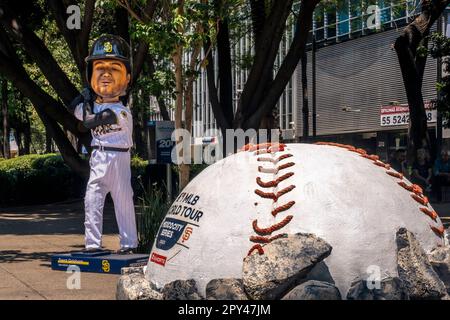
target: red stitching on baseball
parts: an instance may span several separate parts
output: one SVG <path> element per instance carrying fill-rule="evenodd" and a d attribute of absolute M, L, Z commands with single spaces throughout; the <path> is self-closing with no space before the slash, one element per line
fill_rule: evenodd
<path fill-rule="evenodd" d="M 268 148 L 268 150 L 270 153 L 281 152 L 285 150 L 285 146 L 283 145 L 279 145 L 277 146 L 272 146 Z"/>
<path fill-rule="evenodd" d="M 266 244 L 278 239 L 287 237 L 287 234 L 285 233 L 281 234 L 279 234 L 269 238 L 268 237 L 260 236 L 251 236 L 250 239 L 251 242 L 262 243 Z"/>
<path fill-rule="evenodd" d="M 263 182 L 260 177 L 257 177 L 256 180 L 257 184 L 261 187 L 266 188 L 274 187 L 278 184 L 276 180 L 269 181 L 267 182 Z"/>
<path fill-rule="evenodd" d="M 286 179 L 290 177 L 295 174 L 292 172 L 288 172 L 290 173 L 287 173 L 274 180 L 265 182 L 260 179 L 262 178 L 258 177 L 257 176 L 256 181 L 259 186 L 265 188 L 274 187 L 278 186 L 279 183 Z"/>
<path fill-rule="evenodd" d="M 293 216 L 292 215 L 288 215 L 290 216 L 285 217 L 282 221 L 271 226 L 267 228 L 259 228 L 257 224 L 257 220 L 254 220 L 252 224 L 255 232 L 261 235 L 268 235 L 282 228 L 292 220 Z"/>
<path fill-rule="evenodd" d="M 350 146 L 346 146 L 345 148 L 350 151 L 355 152 L 356 152 L 356 147 L 352 146 L 348 145 Z"/>
<path fill-rule="evenodd" d="M 348 150 L 352 151 L 357 152 L 363 157 L 372 160 L 375 165 L 382 167 L 388 170 L 391 168 L 390 164 L 386 164 L 381 161 L 379 161 L 379 157 L 376 155 L 368 155 L 364 149 L 357 149 L 351 146 L 336 143 L 324 142 L 318 142 L 314 144 L 321 145 L 328 145 L 346 148 Z M 411 197 L 417 202 L 423 205 L 423 206 L 427 206 L 429 202 L 428 198 L 423 194 L 423 189 L 419 185 L 415 184 L 409 185 L 403 181 L 399 181 L 398 184 L 405 189 L 411 192 Z M 436 222 L 438 216 L 436 212 L 425 207 L 421 207 L 420 210 L 427 215 Z M 403 174 L 391 171 L 386 171 L 386 173 L 398 179 L 403 180 Z M 434 232 L 441 236 L 442 236 L 444 232 L 444 226 L 438 228 L 430 225 Z"/>
<path fill-rule="evenodd" d="M 255 193 L 261 197 L 264 198 L 273 199 L 275 202 L 277 198 L 277 195 L 275 193 L 271 192 L 264 192 L 258 189 L 255 189 Z"/>
<path fill-rule="evenodd" d="M 258 166 L 258 171 L 262 173 L 269 173 L 276 174 L 278 173 L 278 169 L 276 168 L 267 168 L 262 166 Z"/>
<path fill-rule="evenodd" d="M 279 213 L 287 210 L 292 207 L 295 203 L 295 201 L 289 201 L 289 202 L 283 205 L 279 206 L 273 210 L 272 211 L 271 213 L 275 218 L 278 213 Z"/>
<path fill-rule="evenodd" d="M 384 162 L 377 160 L 378 161 L 374 161 L 373 163 L 378 166 L 382 167 L 388 170 L 392 167 L 389 164 L 385 164 Z"/>
<path fill-rule="evenodd" d="M 405 189 L 418 195 L 422 197 L 423 195 L 423 190 L 419 185 L 415 184 L 408 185 L 403 181 L 401 181 L 397 183 Z"/>
<path fill-rule="evenodd" d="M 435 221 L 436 221 L 436 220 L 438 216 L 436 212 L 436 211 L 431 210 L 425 207 L 420 207 L 422 208 L 419 208 L 422 212 L 429 216 L 429 217 Z"/>
<path fill-rule="evenodd" d="M 249 240 L 252 242 L 263 243 L 268 243 L 270 242 L 270 238 L 269 238 L 262 236 L 251 236 Z"/>
<path fill-rule="evenodd" d="M 281 196 L 289 192 L 295 188 L 294 184 L 289 186 L 281 190 L 275 194 L 276 193 L 270 192 L 265 192 L 258 189 L 255 189 L 255 193 L 261 197 L 264 198 L 272 199 L 276 202 Z"/>
<path fill-rule="evenodd" d="M 295 163 L 291 162 L 278 166 L 277 170 L 278 169 L 279 172 L 281 170 L 295 165 Z"/>
<path fill-rule="evenodd" d="M 427 197 L 425 196 L 421 197 L 413 193 L 412 192 L 411 197 L 419 203 L 423 205 L 424 206 L 428 205 L 429 202 Z"/>
<path fill-rule="evenodd" d="M 276 161 L 277 163 L 282 160 L 293 156 L 292 154 L 284 154 L 282 155 L 276 159 Z"/>
<path fill-rule="evenodd" d="M 282 155 L 276 159 L 271 158 L 267 157 L 259 157 L 258 156 L 257 161 L 264 162 L 270 162 L 274 164 L 276 164 L 280 161 L 282 160 L 294 156 L 291 154 L 284 154 Z"/>
<path fill-rule="evenodd" d="M 249 251 L 247 255 L 248 256 L 250 256 L 254 250 L 258 250 L 259 255 L 265 254 L 264 253 L 264 251 L 261 245 L 259 244 L 257 244 L 253 246 L 252 247 Z"/>
<path fill-rule="evenodd" d="M 284 238 L 288 236 L 286 233 L 282 233 L 284 234 L 279 234 L 274 236 L 270 238 L 270 242 L 271 242 L 280 238 Z"/>
<path fill-rule="evenodd" d="M 264 162 L 270 162 L 275 164 L 276 163 L 276 159 L 274 159 L 266 157 L 259 157 L 258 156 L 257 161 Z"/>
<path fill-rule="evenodd" d="M 276 179 L 277 183 L 279 183 L 285 180 L 294 175 L 294 172 L 289 172 L 281 176 Z"/>
<path fill-rule="evenodd" d="M 392 176 L 401 180 L 403 179 L 403 174 L 401 173 L 390 171 L 386 171 L 386 173 Z"/>
<path fill-rule="evenodd" d="M 430 225 L 431 228 L 438 236 L 443 237 L 445 230 L 444 226 L 438 227 L 437 227 Z"/>
<path fill-rule="evenodd" d="M 261 150 L 257 150 L 255 153 L 255 155 L 266 154 L 271 152 L 267 149 L 263 149 Z"/>
<path fill-rule="evenodd" d="M 361 154 L 359 155 L 367 154 L 367 151 L 361 148 L 357 148 L 357 149 L 353 151 L 352 149 L 352 151 Z"/>
<path fill-rule="evenodd" d="M 276 200 L 274 201 L 276 201 L 283 195 L 289 192 L 295 188 L 295 185 L 291 185 L 283 189 L 278 192 L 277 192 L 276 196 Z"/>
<path fill-rule="evenodd" d="M 375 161 L 379 160 L 379 157 L 376 155 L 374 155 L 362 154 L 361 157 Z"/>
<path fill-rule="evenodd" d="M 241 151 L 256 151 L 256 150 L 272 148 L 279 149 L 281 152 L 286 146 L 286 145 L 282 143 L 269 142 L 267 143 L 263 143 L 254 145 L 250 143 L 245 145 L 241 148 Z"/>

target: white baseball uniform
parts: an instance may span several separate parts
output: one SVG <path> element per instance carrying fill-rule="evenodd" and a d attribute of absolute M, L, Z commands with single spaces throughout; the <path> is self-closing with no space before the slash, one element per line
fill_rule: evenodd
<path fill-rule="evenodd" d="M 106 195 L 110 192 L 114 203 L 115 213 L 120 235 L 120 248 L 136 248 L 138 244 L 133 197 L 133 192 L 131 184 L 130 152 L 107 151 L 100 149 L 93 149 L 90 160 L 90 174 L 85 197 L 85 248 L 101 248 L 103 209 Z M 108 108 L 114 112 L 118 120 L 118 124 L 99 126 L 91 130 L 92 138 L 91 146 L 122 148 L 122 150 L 133 146 L 132 136 L 133 126 L 132 116 L 129 109 L 120 102 L 110 103 L 94 104 L 93 112 L 98 113 Z M 74 114 L 79 120 L 83 121 L 83 104 L 79 104 L 76 108 Z"/>

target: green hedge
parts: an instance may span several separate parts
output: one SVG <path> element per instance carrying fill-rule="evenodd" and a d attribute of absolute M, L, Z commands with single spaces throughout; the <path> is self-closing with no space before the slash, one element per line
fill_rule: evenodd
<path fill-rule="evenodd" d="M 72 197 L 83 197 L 85 192 L 86 180 L 79 177 L 65 164 L 61 156 L 56 154 L 47 154 L 43 155 L 27 155 L 5 160 L 0 160 L 0 206 L 13 205 L 23 205 L 49 203 L 57 201 L 62 201 Z M 132 160 L 132 184 L 136 196 L 140 195 L 142 191 L 138 183 L 137 178 L 139 175 L 144 176 L 146 168 L 148 162 L 135 157 Z"/>
<path fill-rule="evenodd" d="M 54 154 L 47 154 L 43 155 L 27 155 L 5 160 L 0 162 L 0 205 L 35 204 L 64 200 L 74 195 L 77 177 L 64 163 L 61 156 Z"/>

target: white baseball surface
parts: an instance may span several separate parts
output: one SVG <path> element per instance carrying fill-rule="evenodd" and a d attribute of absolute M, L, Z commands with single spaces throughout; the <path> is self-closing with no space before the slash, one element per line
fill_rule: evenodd
<path fill-rule="evenodd" d="M 329 257 L 324 260 L 336 285 L 344 298 L 352 281 L 358 276 L 366 278 L 372 265 L 380 267 L 382 277 L 397 275 L 395 232 L 402 226 L 414 233 L 426 251 L 443 243 L 443 238 L 430 227 L 441 228 L 442 224 L 438 217 L 434 220 L 419 209 L 427 208 L 432 211 L 431 205 L 422 205 L 412 197 L 414 193 L 397 184 L 402 181 L 411 186 L 408 180 L 386 174 L 394 171 L 374 164 L 374 160 L 364 158 L 361 154 L 337 146 L 302 144 L 287 144 L 284 150 L 259 155 L 254 151 L 243 151 L 228 157 L 208 167 L 189 183 L 171 207 L 163 223 L 151 252 L 146 272 L 148 278 L 160 287 L 169 282 L 179 279 L 195 279 L 201 294 L 205 295 L 205 287 L 210 280 L 218 278 L 242 278 L 243 259 L 255 243 L 249 238 L 257 235 L 253 225 L 257 218 L 257 228 L 267 228 L 283 221 L 288 223 L 265 237 L 269 238 L 279 234 L 312 233 L 326 240 L 333 248 Z M 258 176 L 263 184 L 281 177 L 287 177 L 275 187 L 262 187 L 257 182 Z M 260 195 L 275 194 L 283 190 L 290 190 L 275 200 Z M 278 207 L 291 204 L 289 208 L 273 216 L 272 211 Z M 274 169 L 283 165 L 287 167 L 275 173 Z M 274 163 L 282 154 L 286 158 Z M 263 167 L 260 173 L 259 166 Z"/>

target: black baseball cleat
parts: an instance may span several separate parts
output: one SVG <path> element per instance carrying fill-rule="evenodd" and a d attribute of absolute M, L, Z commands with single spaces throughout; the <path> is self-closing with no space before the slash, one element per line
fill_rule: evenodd
<path fill-rule="evenodd" d="M 122 248 L 118 250 L 117 249 L 116 254 L 134 254 L 136 248 Z"/>
<path fill-rule="evenodd" d="M 103 248 L 86 248 L 81 252 L 86 253 L 93 253 L 102 252 L 106 250 Z"/>

